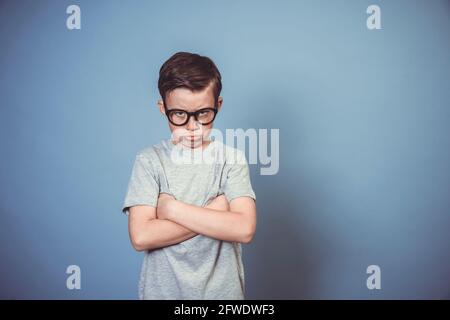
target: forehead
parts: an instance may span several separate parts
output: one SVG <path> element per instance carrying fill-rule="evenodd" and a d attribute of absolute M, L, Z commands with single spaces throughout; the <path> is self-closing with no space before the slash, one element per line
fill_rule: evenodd
<path fill-rule="evenodd" d="M 208 107 L 213 107 L 214 103 L 214 96 L 211 84 L 210 86 L 201 91 L 196 91 L 194 92 L 186 88 L 177 88 L 171 91 L 166 97 L 167 107 L 173 108 L 175 107 L 184 109 L 189 111 L 194 110 L 201 108 Z"/>

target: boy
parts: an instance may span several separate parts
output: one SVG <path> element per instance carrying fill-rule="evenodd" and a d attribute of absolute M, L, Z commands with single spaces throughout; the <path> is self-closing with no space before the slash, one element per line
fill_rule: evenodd
<path fill-rule="evenodd" d="M 159 110 L 166 117 L 172 134 L 171 138 L 137 152 L 122 211 L 128 214 L 130 240 L 136 251 L 146 251 L 141 270 L 139 289 L 139 299 L 244 299 L 244 271 L 242 261 L 241 243 L 248 243 L 252 240 L 256 227 L 256 198 L 250 182 L 248 166 L 243 152 L 225 145 L 217 140 L 212 141 L 209 137 L 215 117 L 222 105 L 221 88 L 221 75 L 214 63 L 207 57 L 185 52 L 178 52 L 168 59 L 160 69 L 158 87 L 162 99 L 158 101 Z M 209 161 L 196 162 L 188 161 L 194 155 Z"/>

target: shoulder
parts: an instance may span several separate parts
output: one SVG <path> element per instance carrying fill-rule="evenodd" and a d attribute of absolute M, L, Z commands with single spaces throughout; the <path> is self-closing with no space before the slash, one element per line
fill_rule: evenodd
<path fill-rule="evenodd" d="M 151 165 L 158 161 L 159 155 L 158 157 L 158 153 L 167 149 L 167 140 L 163 140 L 158 143 L 151 145 L 145 147 L 139 150 L 136 154 L 136 160 L 142 161 Z"/>
<path fill-rule="evenodd" d="M 155 155 L 155 151 L 153 148 L 153 146 L 149 146 L 139 150 L 136 154 L 136 158 L 139 159 L 145 160 L 149 160 L 153 159 Z"/>

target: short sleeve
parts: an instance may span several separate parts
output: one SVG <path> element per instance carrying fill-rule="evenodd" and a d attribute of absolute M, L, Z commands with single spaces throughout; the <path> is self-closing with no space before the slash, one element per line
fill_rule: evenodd
<path fill-rule="evenodd" d="M 237 161 L 233 161 L 231 164 L 227 164 L 228 168 L 226 178 L 226 180 L 224 184 L 223 191 L 228 200 L 231 201 L 236 198 L 244 196 L 251 197 L 256 201 L 256 196 L 251 184 L 249 172 L 249 167 L 244 153 L 238 150 L 236 158 Z"/>
<path fill-rule="evenodd" d="M 122 212 L 128 215 L 128 211 L 129 207 L 137 205 L 147 205 L 156 207 L 160 188 L 150 159 L 139 153 L 136 156 L 128 186 L 126 196 L 122 208 Z"/>

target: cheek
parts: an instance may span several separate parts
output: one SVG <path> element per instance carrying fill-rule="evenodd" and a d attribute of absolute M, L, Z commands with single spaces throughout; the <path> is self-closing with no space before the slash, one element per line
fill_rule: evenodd
<path fill-rule="evenodd" d="M 212 124 L 205 126 L 202 127 L 203 133 L 202 131 L 202 136 L 205 137 L 209 134 L 212 128 Z"/>
<path fill-rule="evenodd" d="M 178 141 L 182 138 L 180 137 L 187 136 L 188 132 L 184 126 L 175 126 L 171 124 L 169 124 L 169 125 L 171 132 L 172 140 Z"/>

